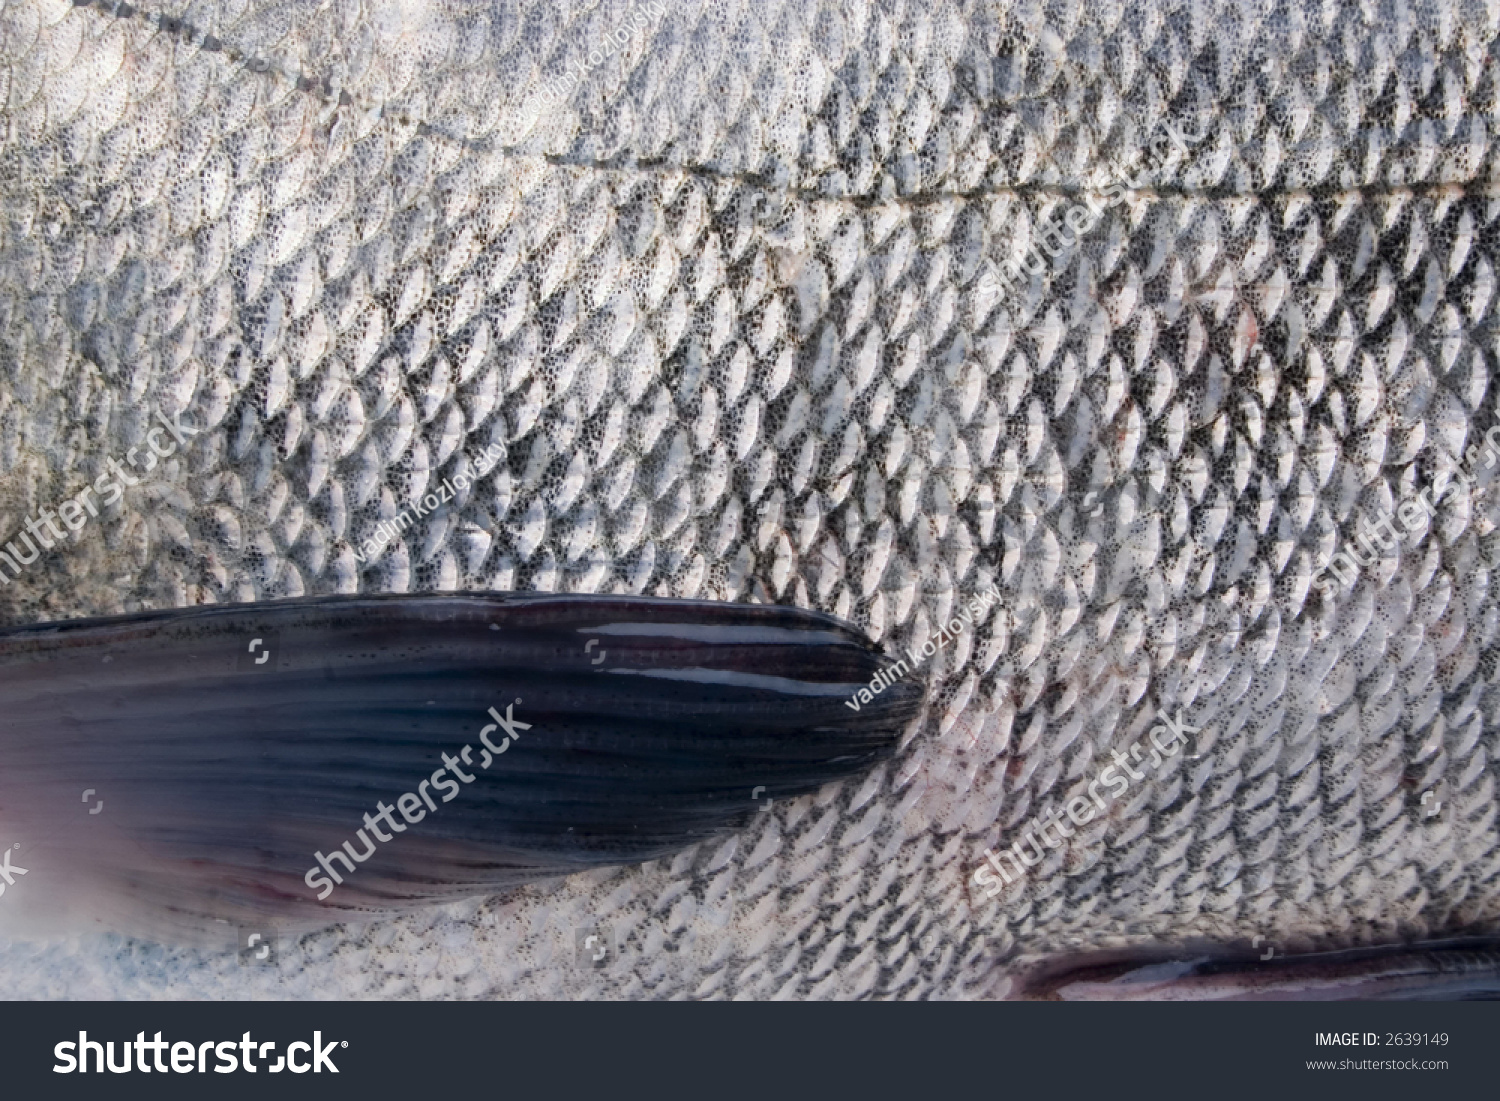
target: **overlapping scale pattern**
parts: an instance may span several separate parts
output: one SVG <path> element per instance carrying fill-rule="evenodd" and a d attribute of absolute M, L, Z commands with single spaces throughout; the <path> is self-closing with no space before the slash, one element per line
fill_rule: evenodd
<path fill-rule="evenodd" d="M 0 501 L 5 533 L 121 460 L 159 408 L 201 433 L 70 542 L 0 589 L 13 620 L 320 593 L 492 588 L 779 599 L 844 615 L 901 651 L 926 642 L 972 594 L 994 585 L 1000 604 L 923 666 L 934 706 L 900 758 L 864 783 L 770 809 L 742 836 L 662 865 L 586 875 L 484 904 L 302 941 L 275 989 L 417 996 L 906 997 L 997 992 L 1008 955 L 1186 935 L 1360 943 L 1496 920 L 1494 489 L 1481 438 L 1495 421 L 1498 13 L 1493 5 L 823 3 L 669 2 L 660 18 L 626 4 L 219 0 L 138 7 L 11 0 L 0 6 Z M 984 853 L 1067 804 L 1167 708 L 1202 732 L 994 902 L 970 879 Z M 1454 479 L 1470 474 L 1398 550 L 1320 594 L 1319 569 L 1372 519 Z M 1004 266 L 1122 175 L 1130 182 L 1081 242 L 1005 287 Z M 504 457 L 379 555 L 365 552 L 374 529 L 475 465 L 488 447 Z M 161 973 L 175 991 L 249 990 L 265 978 L 182 952 Z M 623 948 L 612 970 L 574 964 L 573 929 L 608 922 Z M 1143 174 L 1142 152 L 1167 122 L 1194 138 Z M 82 990 L 87 966 L 60 948 L 44 959 Z M 580 79 L 560 104 L 541 87 L 570 68 Z"/>

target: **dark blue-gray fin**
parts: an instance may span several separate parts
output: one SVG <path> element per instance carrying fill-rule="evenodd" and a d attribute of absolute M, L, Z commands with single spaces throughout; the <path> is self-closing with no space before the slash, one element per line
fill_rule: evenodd
<path fill-rule="evenodd" d="M 767 798 L 788 798 L 861 773 L 888 757 L 921 707 L 923 691 L 915 676 L 869 690 L 887 659 L 859 632 L 831 616 L 783 607 L 642 598 L 505 594 L 447 594 L 328 598 L 177 610 L 0 631 L 0 845 L 21 844 L 11 861 L 27 868 L 0 904 L 0 926 L 29 935 L 78 924 L 188 940 L 222 922 L 309 928 L 599 867 L 656 859 L 743 824 Z M 848 705 L 862 688 L 869 702 Z"/>
<path fill-rule="evenodd" d="M 1435 941 L 1286 954 L 1267 942 L 1248 952 L 1219 946 L 1121 950 L 1047 960 L 1019 975 L 1010 997 L 1022 1000 L 1098 1000 L 1165 1001 L 1174 1000 L 1297 1001 L 1494 1000 L 1500 997 L 1500 938 L 1466 937 Z"/>

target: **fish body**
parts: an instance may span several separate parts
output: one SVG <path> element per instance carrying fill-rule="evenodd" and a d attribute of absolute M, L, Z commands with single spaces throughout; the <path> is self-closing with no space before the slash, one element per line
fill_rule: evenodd
<path fill-rule="evenodd" d="M 5 961 L 14 989 L 194 994 L 400 991 L 414 996 L 911 997 L 996 995 L 1027 962 L 1067 952 L 1268 940 L 1331 950 L 1492 932 L 1496 920 L 1494 495 L 1497 73 L 1494 5 L 985 4 L 960 2 L 668 5 L 415 2 L 87 4 L 8 0 L 0 8 L 0 371 L 0 550 L 16 543 L 17 569 L 0 560 L 0 600 L 11 623 L 337 594 L 523 590 L 782 602 L 846 618 L 894 654 L 918 654 L 930 709 L 895 757 L 860 780 L 776 803 L 733 838 L 662 859 L 297 942 L 271 977 L 178 947 L 152 979 L 80 942 Z M 574 934 L 603 922 L 622 948 L 611 968 L 575 965 Z M 975 876 L 1028 835 L 1026 872 L 995 893 Z M 1155 769 L 1140 767 L 1163 713 L 1195 732 Z M 953 612 L 989 590 L 1000 597 L 956 631 Z"/>

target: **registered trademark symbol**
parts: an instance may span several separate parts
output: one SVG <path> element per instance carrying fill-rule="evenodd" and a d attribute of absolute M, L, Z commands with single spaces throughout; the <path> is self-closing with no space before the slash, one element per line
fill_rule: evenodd
<path fill-rule="evenodd" d="M 341 1046 L 346 1049 L 349 1045 L 347 1040 L 341 1042 Z"/>

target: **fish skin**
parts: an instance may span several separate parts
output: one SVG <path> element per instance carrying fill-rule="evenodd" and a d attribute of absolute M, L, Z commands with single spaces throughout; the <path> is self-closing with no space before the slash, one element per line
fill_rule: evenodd
<path fill-rule="evenodd" d="M 995 587 L 1002 603 L 923 666 L 933 709 L 896 761 L 868 779 L 775 807 L 738 838 L 666 861 L 296 942 L 274 974 L 170 947 L 146 976 L 110 946 L 72 942 L 0 955 L 16 995 L 666 997 L 959 997 L 1003 993 L 1019 963 L 1080 949 L 1263 936 L 1334 948 L 1494 929 L 1496 902 L 1494 496 L 1488 464 L 1465 454 L 1494 423 L 1497 13 L 1493 5 L 1244 8 L 1236 4 L 676 4 L 589 73 L 562 108 L 542 108 L 537 90 L 623 24 L 629 5 L 209 2 L 156 7 L 207 29 L 265 72 L 146 22 L 40 0 L 5 0 L 0 15 L 5 92 L 0 148 L 0 510 L 8 533 L 139 445 L 156 408 L 200 433 L 118 506 L 0 590 L 10 622 L 337 592 L 531 589 L 745 599 L 755 591 L 850 619 L 896 651 L 922 645 L 969 595 Z M 1112 805 L 1108 841 L 1051 853 L 1014 894 L 987 901 L 970 879 L 977 866 L 1179 706 L 1202 734 L 1159 775 Z M 1075 252 L 1014 291 L 995 292 L 994 271 L 1110 162 L 1130 166 L 1163 119 L 1203 137 L 1110 209 Z M 1371 516 L 1448 482 L 1466 460 L 1475 468 L 1409 546 L 1321 598 L 1315 570 Z M 353 556 L 378 524 L 495 444 L 507 454 L 494 473 L 363 568 Z M 623 946 L 613 969 L 575 966 L 574 931 L 602 920 Z M 330 80 L 330 98 L 303 93 L 273 66 Z"/>

